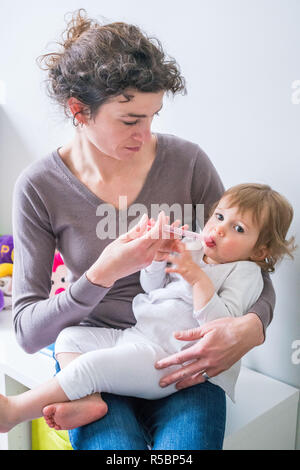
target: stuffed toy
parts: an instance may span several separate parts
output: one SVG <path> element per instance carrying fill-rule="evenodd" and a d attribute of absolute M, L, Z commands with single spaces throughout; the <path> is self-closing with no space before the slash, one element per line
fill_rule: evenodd
<path fill-rule="evenodd" d="M 2 307 L 4 309 L 6 308 L 10 308 L 12 305 L 12 277 L 10 276 L 6 276 L 4 277 L 0 277 L 0 294 L 2 298 L 2 301 L 0 298 L 0 311 Z"/>
<path fill-rule="evenodd" d="M 0 311 L 5 307 L 4 296 L 3 292 L 0 290 Z"/>
<path fill-rule="evenodd" d="M 0 237 L 0 310 L 11 307 L 12 303 L 11 297 L 12 283 L 13 266 L 14 252 L 13 237 L 10 235 L 4 235 Z"/>
<path fill-rule="evenodd" d="M 66 290 L 66 289 L 69 284 L 66 280 L 67 278 L 67 269 L 62 258 L 62 257 L 58 251 L 56 251 L 54 257 L 52 268 L 51 283 L 51 289 L 48 297 L 53 297 L 57 295 Z M 41 350 L 42 353 L 52 357 L 54 353 L 55 343 L 52 343 L 46 347 Z"/>
<path fill-rule="evenodd" d="M 50 293 L 50 297 L 51 297 L 58 294 L 66 289 L 69 283 L 66 281 L 67 275 L 67 270 L 63 260 L 59 252 L 55 252 L 54 260 L 52 270 L 51 283 L 52 285 Z"/>
<path fill-rule="evenodd" d="M 14 252 L 13 237 L 10 235 L 2 235 L 4 236 L 0 236 L 0 278 L 3 277 L 8 276 L 12 276 L 13 270 L 13 262 Z"/>

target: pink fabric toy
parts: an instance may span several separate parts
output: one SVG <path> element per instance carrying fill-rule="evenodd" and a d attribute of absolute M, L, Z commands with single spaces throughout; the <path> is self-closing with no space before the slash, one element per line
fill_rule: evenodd
<path fill-rule="evenodd" d="M 52 285 L 50 293 L 50 297 L 58 294 L 63 291 L 67 289 L 68 284 L 66 280 L 67 276 L 67 270 L 63 260 L 59 252 L 56 252 L 54 259 L 52 270 L 51 283 Z"/>

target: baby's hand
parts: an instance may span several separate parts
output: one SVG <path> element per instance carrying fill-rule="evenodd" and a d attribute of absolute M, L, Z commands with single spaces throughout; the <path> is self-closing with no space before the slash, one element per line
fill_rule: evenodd
<path fill-rule="evenodd" d="M 190 251 L 186 248 L 185 244 L 177 240 L 174 241 L 175 244 L 174 249 L 178 254 L 174 255 L 168 255 L 167 261 L 172 263 L 173 265 L 172 267 L 168 267 L 165 271 L 169 273 L 175 272 L 180 274 L 189 284 L 194 285 L 201 277 L 202 271 L 200 267 L 194 262 Z"/>

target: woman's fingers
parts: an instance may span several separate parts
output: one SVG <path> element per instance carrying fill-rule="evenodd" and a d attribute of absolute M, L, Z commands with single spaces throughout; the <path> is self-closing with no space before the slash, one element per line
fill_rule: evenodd
<path fill-rule="evenodd" d="M 139 238 L 144 234 L 146 239 L 157 240 L 161 238 L 165 239 L 166 241 L 173 240 L 178 240 L 182 236 L 174 233 L 169 233 L 163 232 L 163 226 L 168 225 L 169 221 L 169 216 L 165 215 L 164 211 L 161 211 L 158 216 L 156 222 L 153 218 L 149 219 L 147 214 L 143 214 L 142 218 L 140 220 L 133 228 L 126 233 L 121 236 L 123 240 L 129 241 L 134 239 Z M 171 227 L 179 228 L 181 221 L 178 219 L 171 224 Z M 180 227 L 183 231 L 188 228 L 188 223 Z"/>
<path fill-rule="evenodd" d="M 197 380 L 200 381 L 196 383 L 204 382 L 205 378 L 201 374 L 205 369 L 200 359 L 192 363 L 188 364 L 172 373 L 167 375 L 160 380 L 159 384 L 161 387 L 165 387 L 171 384 L 179 382 L 183 382 L 184 380 L 189 381 L 193 381 L 192 377 L 197 376 Z"/>
<path fill-rule="evenodd" d="M 194 327 L 196 328 L 192 328 L 185 330 L 178 331 L 174 332 L 174 336 L 178 339 L 184 341 L 191 341 L 198 340 L 202 338 L 204 333 L 201 327 Z"/>
<path fill-rule="evenodd" d="M 143 215 L 139 222 L 131 229 L 120 237 L 124 241 L 129 241 L 134 240 L 138 238 L 142 238 L 144 240 L 150 240 L 154 242 L 160 239 L 161 237 L 163 224 L 166 223 L 167 218 L 162 210 L 159 215 L 157 221 L 154 223 L 149 221 L 147 214 L 143 214 Z"/>
<path fill-rule="evenodd" d="M 145 233 L 147 229 L 148 221 L 149 220 L 147 214 L 143 214 L 143 215 L 139 222 L 130 230 L 126 233 L 122 235 L 121 236 L 120 238 L 125 241 L 135 240 L 133 239 L 139 238 Z"/>
<path fill-rule="evenodd" d="M 190 387 L 191 386 L 196 385 L 205 381 L 206 380 L 203 376 L 203 370 L 202 372 L 195 374 L 192 376 L 182 380 L 176 383 L 176 389 L 179 390 Z"/>
<path fill-rule="evenodd" d="M 196 344 L 190 347 L 160 360 L 155 364 L 156 369 L 160 369 L 174 365 L 182 364 L 188 361 L 194 360 L 200 358 L 199 348 L 199 344 L 197 342 Z"/>
<path fill-rule="evenodd" d="M 160 242 L 162 241 L 163 227 L 167 222 L 168 219 L 164 212 L 165 211 L 161 211 L 158 217 L 156 223 L 142 236 L 146 240 L 151 241 L 150 246 L 152 245 L 159 240 Z"/>

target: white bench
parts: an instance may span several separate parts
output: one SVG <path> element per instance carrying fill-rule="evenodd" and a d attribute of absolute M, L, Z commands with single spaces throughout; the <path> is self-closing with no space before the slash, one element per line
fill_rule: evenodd
<path fill-rule="evenodd" d="M 246 368 L 242 367 L 236 391 L 236 404 L 227 399 L 227 421 L 224 445 L 224 449 L 245 449 L 290 450 L 295 448 L 298 403 L 300 390 Z M 12 320 L 11 311 L 0 311 L 0 393 L 7 395 L 20 393 L 39 384 L 53 376 L 55 371 L 54 360 L 46 355 L 39 353 L 31 355 L 25 353 L 16 342 L 12 328 Z M 31 449 L 31 423 L 22 423 L 6 434 L 0 434 L 0 450 L 10 449 L 15 450 Z"/>

